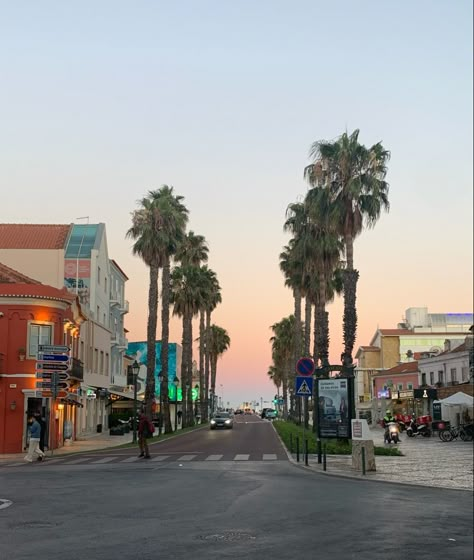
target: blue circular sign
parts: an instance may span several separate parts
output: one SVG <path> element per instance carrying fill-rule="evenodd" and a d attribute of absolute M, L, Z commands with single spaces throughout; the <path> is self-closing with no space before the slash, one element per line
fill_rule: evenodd
<path fill-rule="evenodd" d="M 296 365 L 296 370 L 299 375 L 304 376 L 310 376 L 314 373 L 315 365 L 313 359 L 308 357 L 303 358 L 299 359 Z"/>

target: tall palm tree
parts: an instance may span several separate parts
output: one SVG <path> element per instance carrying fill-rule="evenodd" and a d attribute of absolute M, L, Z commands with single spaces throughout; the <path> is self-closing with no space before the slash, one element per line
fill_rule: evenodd
<path fill-rule="evenodd" d="M 355 341 L 357 325 L 356 296 L 357 282 L 359 274 L 354 268 L 353 257 L 353 246 L 355 238 L 361 233 L 364 227 L 373 227 L 379 219 L 382 209 L 389 210 L 388 191 L 388 184 L 385 180 L 390 153 L 384 148 L 380 142 L 368 148 L 358 142 L 359 130 L 355 130 L 352 134 L 344 133 L 334 141 L 318 141 L 313 143 L 310 152 L 312 163 L 305 168 L 304 174 L 310 185 L 327 189 L 335 206 L 334 212 L 331 218 L 344 240 L 346 257 L 346 269 L 344 273 L 344 316 L 343 321 L 344 343 L 344 351 L 341 357 L 344 365 L 348 366 L 352 365 L 352 353 Z"/>
<path fill-rule="evenodd" d="M 211 336 L 212 332 L 211 325 L 211 316 L 218 304 L 222 302 L 221 289 L 217 277 L 214 272 L 210 271 L 208 288 L 205 301 L 203 305 L 203 309 L 205 314 L 205 324 L 204 331 L 200 333 L 200 339 L 204 341 L 204 386 L 203 397 L 201 409 L 202 417 L 206 422 L 208 418 L 210 393 L 211 389 L 210 385 L 211 373 L 211 355 L 212 343 Z M 212 404 L 213 406 L 214 393 L 212 395 Z"/>
<path fill-rule="evenodd" d="M 212 407 L 214 407 L 214 403 L 217 371 L 217 362 L 219 358 L 230 346 L 230 338 L 226 330 L 214 324 L 210 326 L 210 331 L 208 334 L 211 371 L 211 388 L 210 388 L 213 399 Z"/>
<path fill-rule="evenodd" d="M 204 295 L 202 276 L 202 272 L 200 268 L 196 266 L 188 265 L 189 266 L 175 267 L 172 272 L 171 298 L 174 305 L 173 314 L 183 318 L 183 323 L 181 377 L 182 389 L 183 417 L 183 428 L 194 424 L 192 400 L 192 345 L 193 341 L 192 330 L 192 320 L 202 306 Z"/>
<path fill-rule="evenodd" d="M 140 256 L 150 269 L 150 274 L 148 302 L 147 345 L 147 370 L 145 394 L 145 413 L 151 418 L 153 404 L 155 397 L 156 339 L 158 304 L 158 280 L 160 267 L 163 271 L 162 276 L 162 302 L 161 371 L 163 380 L 160 388 L 164 413 L 165 432 L 172 430 L 169 415 L 168 386 L 168 355 L 169 333 L 169 287 L 170 259 L 176 250 L 176 246 L 184 234 L 188 213 L 182 202 L 182 197 L 173 194 L 173 187 L 163 185 L 160 189 L 149 191 L 146 197 L 139 201 L 139 208 L 132 213 L 132 225 L 126 235 L 135 241 L 132 249 L 133 253 Z"/>

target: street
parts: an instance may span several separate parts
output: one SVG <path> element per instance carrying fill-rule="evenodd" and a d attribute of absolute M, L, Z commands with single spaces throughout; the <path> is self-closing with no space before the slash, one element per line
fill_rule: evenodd
<path fill-rule="evenodd" d="M 8 500 L 12 504 L 0 510 L 0 537 L 2 557 L 23 560 L 33 558 L 106 560 L 125 557 L 142 559 L 229 558 L 269 557 L 288 560 L 300 557 L 385 559 L 420 558 L 472 559 L 472 492 L 406 486 L 330 477 L 307 471 L 290 463 L 270 423 L 253 415 L 236 417 L 234 430 L 211 431 L 205 428 L 151 446 L 152 460 L 138 459 L 136 449 L 109 450 L 83 456 L 69 456 L 29 465 L 7 464 L 0 467 L 0 500 Z"/>

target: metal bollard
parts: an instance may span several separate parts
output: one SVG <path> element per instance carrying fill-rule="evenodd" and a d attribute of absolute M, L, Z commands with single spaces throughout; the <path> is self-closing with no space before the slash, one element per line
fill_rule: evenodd
<path fill-rule="evenodd" d="M 317 442 L 318 462 L 318 464 L 321 464 L 322 462 L 322 443 L 320 439 L 318 437 Z"/>
<path fill-rule="evenodd" d="M 305 443 L 305 465 L 308 466 L 308 441 L 306 438 Z"/>
<path fill-rule="evenodd" d="M 362 447 L 361 451 L 362 457 L 362 474 L 365 475 L 366 473 L 365 453 L 365 447 Z"/>
<path fill-rule="evenodd" d="M 323 445 L 323 470 L 326 471 L 327 469 L 327 464 L 326 449 L 326 445 Z"/>
<path fill-rule="evenodd" d="M 299 438 L 297 435 L 296 440 L 296 457 L 298 463 L 300 459 L 299 448 Z"/>

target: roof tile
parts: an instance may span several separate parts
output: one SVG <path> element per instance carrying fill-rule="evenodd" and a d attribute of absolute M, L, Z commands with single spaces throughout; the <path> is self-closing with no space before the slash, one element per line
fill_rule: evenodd
<path fill-rule="evenodd" d="M 66 225 L 60 224 L 0 224 L 0 249 L 61 249 L 65 247 L 67 238 L 71 227 L 70 223 Z"/>

